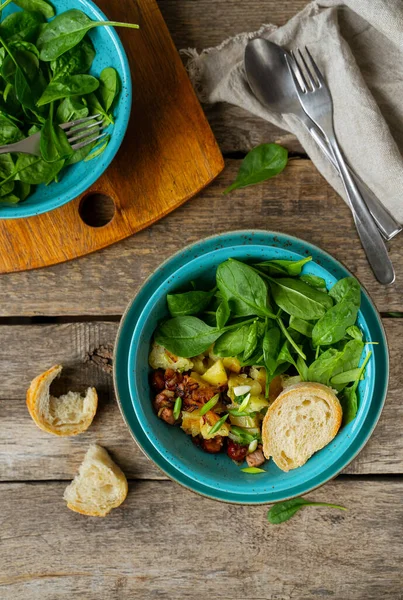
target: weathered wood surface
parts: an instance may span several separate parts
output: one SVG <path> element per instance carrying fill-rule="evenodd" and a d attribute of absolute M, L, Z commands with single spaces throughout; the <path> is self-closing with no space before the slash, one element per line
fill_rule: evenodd
<path fill-rule="evenodd" d="M 99 356 L 99 348 L 112 345 L 117 331 L 117 323 L 91 322 L 44 326 L 1 326 L 3 355 L 0 361 L 0 378 L 2 382 L 0 400 L 0 481 L 33 481 L 37 480 L 72 479 L 89 443 L 97 442 L 109 449 L 129 478 L 164 479 L 164 475 L 144 456 L 133 441 L 123 421 L 114 397 L 112 378 Z M 83 391 L 92 384 L 98 389 L 100 402 L 96 417 L 90 429 L 84 434 L 69 438 L 61 438 L 47 434 L 38 429 L 29 416 L 25 403 L 25 393 L 31 379 L 54 364 L 66 365 L 62 377 L 54 386 L 54 394 L 64 393 L 69 389 Z M 384 319 L 389 339 L 391 354 L 391 383 L 386 405 L 379 423 L 368 444 L 346 471 L 353 474 L 394 474 L 403 473 L 403 437 L 400 432 L 403 415 L 403 404 L 401 400 L 403 377 L 400 367 L 400 359 L 403 347 L 403 319 Z M 89 360 L 89 355 L 95 351 L 96 356 Z"/>
<path fill-rule="evenodd" d="M 403 600 L 401 563 L 403 556 L 401 536 L 403 517 L 403 482 L 394 480 L 354 481 L 350 478 L 333 482 L 308 496 L 318 501 L 337 502 L 349 508 L 348 512 L 308 507 L 286 524 L 275 526 L 266 523 L 266 507 L 244 507 L 219 503 L 199 497 L 170 482 L 133 482 L 124 504 L 105 519 L 83 517 L 66 509 L 62 496 L 65 486 L 63 482 L 28 484 L 0 484 L 1 521 L 0 540 L 0 595 L 3 600 L 62 600 L 66 599 L 105 600 L 147 599 L 186 600 L 205 597 L 220 600 L 305 600 L 330 597 L 334 600 Z"/>
<path fill-rule="evenodd" d="M 391 242 L 391 256 L 396 269 L 396 283 L 388 288 L 379 285 L 373 277 L 358 239 L 349 210 L 343 201 L 322 178 L 310 161 L 294 159 L 280 176 L 260 185 L 239 190 L 227 196 L 222 196 L 222 191 L 235 177 L 240 164 L 240 160 L 228 160 L 224 172 L 199 196 L 193 199 L 145 231 L 99 252 L 68 263 L 34 271 L 0 276 L 0 316 L 71 315 L 119 315 L 137 292 L 144 279 L 157 268 L 159 264 L 173 253 L 188 244 L 213 234 L 238 229 L 263 229 L 279 231 L 294 235 L 318 245 L 343 262 L 365 285 L 380 311 L 403 311 L 403 236 L 399 236 Z"/>

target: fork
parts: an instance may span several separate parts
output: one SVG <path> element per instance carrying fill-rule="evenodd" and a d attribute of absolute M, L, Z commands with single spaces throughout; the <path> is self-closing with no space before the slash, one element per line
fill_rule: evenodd
<path fill-rule="evenodd" d="M 329 88 L 320 70 L 306 47 L 305 48 L 307 57 L 298 49 L 299 62 L 294 52 L 291 57 L 286 56 L 287 63 L 302 107 L 305 112 L 319 129 L 325 138 L 335 161 L 338 166 L 360 240 L 375 276 L 379 282 L 385 285 L 393 284 L 395 277 L 394 269 L 388 254 L 388 250 L 370 213 L 349 171 L 343 156 L 334 131 L 333 114 L 333 103 Z"/>
<path fill-rule="evenodd" d="M 73 150 L 78 150 L 104 137 L 106 133 L 101 133 L 103 128 L 101 114 L 94 115 L 59 125 L 66 133 L 67 138 Z M 15 152 L 23 153 L 37 156 L 41 156 L 40 144 L 41 132 L 38 132 L 18 142 L 0 147 L 0 154 Z"/>

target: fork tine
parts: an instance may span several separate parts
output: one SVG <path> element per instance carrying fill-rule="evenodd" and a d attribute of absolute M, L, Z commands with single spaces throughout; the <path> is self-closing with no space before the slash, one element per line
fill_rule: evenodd
<path fill-rule="evenodd" d="M 83 133 L 84 131 L 84 136 L 89 135 L 91 134 L 91 130 L 95 127 L 99 127 L 102 126 L 102 121 L 95 121 L 97 122 L 91 124 L 87 126 L 81 127 L 77 129 L 72 129 L 68 130 L 67 135 L 67 139 L 71 142 L 76 140 L 79 135 Z M 90 133 L 85 133 L 88 132 Z"/>
<path fill-rule="evenodd" d="M 76 144 L 75 144 L 72 146 L 73 150 L 77 150 L 82 148 L 100 139 L 105 137 L 108 134 L 105 132 L 96 137 L 90 138 L 87 140 L 83 142 Z"/>
<path fill-rule="evenodd" d="M 84 123 L 98 118 L 102 116 L 99 112 L 98 114 L 90 116 L 80 119 L 66 123 L 59 125 L 60 129 L 66 130 L 76 126 L 82 123 Z M 100 121 L 102 120 L 101 118 Z"/>
<path fill-rule="evenodd" d="M 299 90 L 303 93 L 307 92 L 306 91 L 306 87 L 304 85 L 304 79 L 301 74 L 299 68 L 298 64 L 296 63 L 294 55 L 290 56 L 285 53 L 285 59 L 290 73 L 292 77 L 297 90 Z"/>
<path fill-rule="evenodd" d="M 303 54 L 300 49 L 298 49 L 298 53 L 301 60 L 305 68 L 305 73 L 310 85 L 310 89 L 313 90 L 318 87 L 319 87 L 319 85 L 318 81 L 314 78 L 312 73 Z"/>
<path fill-rule="evenodd" d="M 305 50 L 309 58 L 312 67 L 315 73 L 318 82 L 320 86 L 322 86 L 326 85 L 324 78 L 315 61 L 314 60 L 307 47 L 305 45 Z"/>
<path fill-rule="evenodd" d="M 88 132 L 83 133 L 80 135 L 75 136 L 71 138 L 68 138 L 69 143 L 72 144 L 72 143 L 89 137 L 101 133 L 99 132 L 103 131 L 104 127 L 99 127 L 98 129 Z"/>
<path fill-rule="evenodd" d="M 298 59 L 294 51 L 291 51 L 291 54 L 294 61 L 295 71 L 296 77 L 300 79 L 302 83 L 301 86 L 304 92 L 310 91 L 310 87 L 306 78 L 304 72 Z"/>

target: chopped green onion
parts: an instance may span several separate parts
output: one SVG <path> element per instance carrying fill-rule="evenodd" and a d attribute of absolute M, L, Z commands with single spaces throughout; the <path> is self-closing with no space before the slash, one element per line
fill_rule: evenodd
<path fill-rule="evenodd" d="M 182 406 L 182 398 L 178 397 L 177 397 L 175 401 L 174 409 L 173 410 L 173 414 L 176 421 L 179 418 Z"/>
<path fill-rule="evenodd" d="M 251 413 L 243 412 L 237 409 L 227 409 L 227 412 L 232 416 L 239 417 L 252 416 Z"/>
<path fill-rule="evenodd" d="M 216 405 L 219 400 L 220 396 L 219 392 L 209 400 L 201 409 L 199 414 L 202 416 L 204 415 Z"/>
<path fill-rule="evenodd" d="M 257 467 L 245 467 L 247 468 L 242 468 L 241 471 L 247 473 L 256 474 L 266 472 L 265 470 Z"/>
<path fill-rule="evenodd" d="M 244 399 L 241 403 L 239 407 L 239 411 L 241 412 L 245 410 L 247 407 L 249 403 L 251 396 L 249 392 L 245 397 Z"/>
<path fill-rule="evenodd" d="M 249 444 L 248 451 L 249 453 L 253 453 L 257 448 L 258 444 L 258 440 L 256 439 Z"/>
<path fill-rule="evenodd" d="M 211 435 L 215 433 L 220 430 L 220 429 L 228 417 L 229 416 L 228 413 L 227 413 L 209 430 L 208 435 Z"/>
<path fill-rule="evenodd" d="M 237 426 L 232 425 L 231 427 L 231 431 L 237 436 L 249 444 L 250 443 L 257 439 L 257 436 L 249 433 L 244 429 Z"/>

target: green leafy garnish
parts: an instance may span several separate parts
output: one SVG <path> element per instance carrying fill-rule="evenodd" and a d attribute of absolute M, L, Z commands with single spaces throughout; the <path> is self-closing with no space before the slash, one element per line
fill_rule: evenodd
<path fill-rule="evenodd" d="M 204 415 L 210 410 L 218 403 L 221 394 L 217 394 L 214 396 L 206 403 L 203 406 L 200 410 L 199 414 L 202 416 Z"/>
<path fill-rule="evenodd" d="M 326 507 L 338 509 L 344 511 L 348 510 L 344 507 L 339 505 L 321 502 L 308 501 L 301 497 L 300 497 L 273 505 L 268 511 L 267 516 L 268 521 L 272 524 L 280 524 L 287 521 L 295 515 L 298 511 L 307 506 Z"/>
<path fill-rule="evenodd" d="M 265 181 L 282 172 L 288 163 L 288 151 L 280 145 L 272 143 L 260 145 L 251 150 L 243 160 L 236 178 L 235 182 L 223 191 L 226 194 L 236 189 L 245 187 Z"/>
<path fill-rule="evenodd" d="M 212 435 L 221 429 L 222 425 L 224 424 L 228 417 L 229 416 L 228 413 L 218 420 L 216 424 L 212 426 L 208 433 L 208 435 Z"/>

